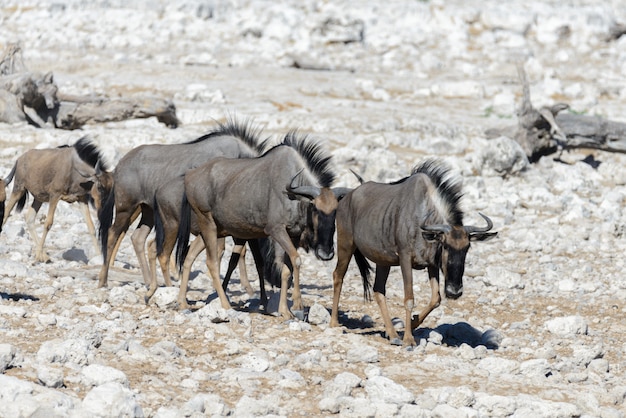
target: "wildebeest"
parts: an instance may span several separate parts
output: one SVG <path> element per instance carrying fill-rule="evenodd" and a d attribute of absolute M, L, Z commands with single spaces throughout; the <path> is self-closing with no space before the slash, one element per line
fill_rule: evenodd
<path fill-rule="evenodd" d="M 177 262 L 183 268 L 181 291 L 186 288 L 192 257 L 185 259 L 190 228 L 191 209 L 195 213 L 201 236 L 206 245 L 207 265 L 216 290 L 224 307 L 230 307 L 219 281 L 217 251 L 217 237 L 230 236 L 246 240 L 270 236 L 277 244 L 277 259 L 281 260 L 287 255 L 293 270 L 293 310 L 303 310 L 299 284 L 299 273 L 301 262 L 297 248 L 313 249 L 316 257 L 322 260 L 330 260 L 334 255 L 335 212 L 338 202 L 349 189 L 331 187 L 335 177 L 331 167 L 331 158 L 318 143 L 308 140 L 306 135 L 300 135 L 295 131 L 290 131 L 283 141 L 257 158 L 236 160 L 223 158 L 217 158 L 202 166 L 187 172 L 185 176 L 185 195 L 182 206 L 180 227 L 177 239 Z M 288 276 L 282 278 L 279 311 L 284 317 L 292 318 L 287 301 Z"/>
<path fill-rule="evenodd" d="M 192 141 L 180 144 L 162 144 L 143 145 L 129 151 L 119 162 L 114 171 L 114 187 L 99 216 L 100 226 L 100 235 L 103 257 L 103 263 L 99 275 L 99 287 L 106 287 L 109 268 L 122 239 L 130 224 L 140 212 L 141 218 L 139 225 L 130 237 L 146 284 L 151 284 L 151 275 L 145 253 L 146 239 L 154 224 L 153 204 L 156 192 L 159 187 L 182 175 L 188 170 L 201 165 L 218 156 L 226 156 L 237 158 L 257 155 L 263 149 L 265 141 L 260 140 L 260 129 L 253 127 L 249 121 L 239 122 L 231 119 L 224 123 L 220 123 L 215 130 Z M 164 278 L 166 285 L 171 286 L 169 275 Z"/>
<path fill-rule="evenodd" d="M 88 205 L 91 201 L 98 210 L 101 206 L 101 202 L 106 199 L 112 187 L 112 176 L 100 151 L 94 143 L 84 136 L 72 146 L 65 146 L 49 149 L 33 149 L 26 152 L 18 158 L 7 178 L 0 182 L 0 187 L 4 194 L 4 188 L 14 180 L 13 188 L 3 218 L 3 225 L 17 203 L 17 210 L 22 211 L 29 193 L 33 196 L 33 202 L 26 215 L 26 221 L 29 232 L 35 244 L 35 260 L 44 262 L 49 259 L 43 249 L 47 234 L 53 223 L 55 210 L 60 200 L 70 203 L 79 202 L 89 230 L 93 238 L 96 251 L 99 247 Z M 37 234 L 35 228 L 35 219 L 41 205 L 46 202 L 50 203 L 41 238 Z M 4 207 L 4 198 L 0 205 Z"/>
<path fill-rule="evenodd" d="M 175 245 L 180 219 L 180 206 L 183 198 L 184 188 L 184 176 L 179 176 L 165 183 L 158 187 L 155 193 L 154 202 L 155 227 L 156 237 L 149 245 L 149 259 L 151 274 L 151 280 L 149 289 L 146 295 L 146 299 L 151 298 L 157 288 L 156 269 L 156 258 L 158 258 L 161 266 L 163 277 L 169 277 L 170 257 Z M 190 308 L 185 298 L 186 291 L 181 288 L 178 304 L 180 309 Z M 195 215 L 192 214 L 191 225 L 191 232 L 195 235 L 199 234 Z M 196 237 L 198 248 L 192 252 L 199 254 L 205 246 L 201 237 Z M 234 252 L 242 251 L 245 245 L 245 240 L 236 241 Z M 247 277 L 244 261 L 242 257 L 239 263 L 241 276 Z M 253 251 L 257 264 L 263 262 L 259 260 L 260 255 L 259 251 Z M 220 259 L 224 249 L 224 239 L 220 239 Z M 266 294 L 262 287 L 262 297 Z M 236 262 L 239 257 L 236 257 L 232 260 Z M 229 270 L 228 276 L 233 271 Z M 252 247 L 257 243 L 251 243 Z M 252 157 L 252 152 L 248 156 Z"/>
<path fill-rule="evenodd" d="M 487 227 L 463 226 L 463 213 L 459 205 L 462 196 L 460 182 L 451 177 L 449 168 L 437 160 L 428 160 L 414 168 L 410 176 L 389 184 L 366 182 L 344 197 L 337 207 L 337 264 L 333 274 L 333 301 L 330 326 L 338 326 L 338 306 L 343 280 L 353 253 L 363 279 L 365 294 L 369 296 L 369 269 L 368 258 L 376 264 L 374 295 L 382 314 L 387 334 L 393 344 L 400 344 L 397 332 L 392 324 L 385 297 L 385 287 L 391 266 L 400 266 L 403 278 L 406 318 L 403 345 L 416 345 L 412 332 L 441 301 L 439 289 L 439 269 L 444 273 L 446 296 L 454 300 L 462 295 L 465 260 L 471 241 L 483 241 L 494 237 L 498 232 L 487 232 L 494 226 L 489 218 L 481 214 L 487 223 Z M 431 300 L 415 319 L 411 317 L 414 304 L 412 269 L 428 269 L 431 291 Z"/>

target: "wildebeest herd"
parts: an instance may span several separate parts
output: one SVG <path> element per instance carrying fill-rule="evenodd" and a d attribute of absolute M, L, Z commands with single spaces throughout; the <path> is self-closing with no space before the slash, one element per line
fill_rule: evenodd
<path fill-rule="evenodd" d="M 487 226 L 465 226 L 460 205 L 462 194 L 460 182 L 443 162 L 430 158 L 416 166 L 407 177 L 390 183 L 362 182 L 357 188 L 333 187 L 335 176 L 331 154 L 319 143 L 295 130 L 287 133 L 280 143 L 272 145 L 251 122 L 231 118 L 207 134 L 186 143 L 167 145 L 143 145 L 130 150 L 111 171 L 98 147 L 87 138 L 80 139 L 72 146 L 28 151 L 18 158 L 9 175 L 0 182 L 0 208 L 3 226 L 15 205 L 21 211 L 30 193 L 34 200 L 26 215 L 26 224 L 34 242 L 36 261 L 48 261 L 44 245 L 58 201 L 80 202 L 88 227 L 98 246 L 88 204 L 92 203 L 98 213 L 100 244 L 103 261 L 98 278 L 98 287 L 107 287 L 108 272 L 126 232 L 140 214 L 139 223 L 131 238 L 150 300 L 157 288 L 156 262 L 158 258 L 165 286 L 172 286 L 170 275 L 170 258 L 176 247 L 176 262 L 180 277 L 178 304 L 181 309 L 190 308 L 185 294 L 193 261 L 205 248 L 207 268 L 223 308 L 231 306 L 225 291 L 227 281 L 245 245 L 250 248 L 260 280 L 261 304 L 267 308 L 265 281 L 280 286 L 279 313 L 286 319 L 303 312 L 300 288 L 301 259 L 298 249 L 311 250 L 319 260 L 328 261 L 334 258 L 335 229 L 337 240 L 337 262 L 333 277 L 332 326 L 339 326 L 339 302 L 343 279 L 353 255 L 361 273 L 366 298 L 370 296 L 370 261 L 375 263 L 374 297 L 380 308 L 387 334 L 392 344 L 416 345 L 412 332 L 440 302 L 439 271 L 443 272 L 445 296 L 455 299 L 462 295 L 465 260 L 471 241 L 483 241 L 494 237 L 492 220 L 482 214 Z M 391 266 L 400 266 L 403 280 L 406 330 L 401 341 L 392 323 L 385 297 L 385 287 Z M 427 269 L 432 293 L 430 303 L 414 317 L 412 269 Z M 220 283 L 219 267 L 226 237 L 231 237 L 236 245 L 225 281 Z M 50 203 L 41 238 L 35 231 L 35 217 L 43 202 Z M 5 211 L 6 188 L 13 180 L 13 188 Z M 289 308 L 287 293 L 292 284 L 293 313 Z M 156 238 L 146 246 L 147 238 L 154 227 Z M 189 244 L 191 233 L 197 237 Z"/>

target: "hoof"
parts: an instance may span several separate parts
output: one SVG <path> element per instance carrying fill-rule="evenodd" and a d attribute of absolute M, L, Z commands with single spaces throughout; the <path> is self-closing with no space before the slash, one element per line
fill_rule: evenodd
<path fill-rule="evenodd" d="M 191 309 L 191 306 L 186 302 L 182 303 L 180 302 L 176 302 L 175 306 L 176 310 L 180 311 L 189 310 Z"/>
<path fill-rule="evenodd" d="M 303 322 L 305 317 L 304 310 L 293 310 L 293 313 L 294 317 Z"/>
<path fill-rule="evenodd" d="M 394 338 L 390 340 L 390 344 L 393 345 L 397 346 L 401 346 L 403 345 L 403 341 L 399 338 Z"/>
<path fill-rule="evenodd" d="M 278 312 L 274 315 L 282 317 L 285 321 L 293 320 L 294 319 L 294 315 L 289 311 L 287 313 L 283 312 Z"/>

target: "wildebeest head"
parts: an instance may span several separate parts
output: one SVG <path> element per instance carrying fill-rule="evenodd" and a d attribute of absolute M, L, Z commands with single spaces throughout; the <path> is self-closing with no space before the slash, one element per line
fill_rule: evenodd
<path fill-rule="evenodd" d="M 300 245 L 306 249 L 313 248 L 317 258 L 321 260 L 328 261 L 334 257 L 334 241 L 336 210 L 338 203 L 351 189 L 343 188 L 338 188 L 320 187 L 308 185 L 300 186 L 295 186 L 295 180 L 299 173 L 292 178 L 291 184 L 287 186 L 287 194 L 291 197 L 307 203 L 307 221 Z"/>
<path fill-rule="evenodd" d="M 497 235 L 497 232 L 487 232 L 493 227 L 493 223 L 487 216 L 480 214 L 487 223 L 487 227 L 465 226 L 453 226 L 446 224 L 421 226 L 422 235 L 427 242 L 435 243 L 439 243 L 438 256 L 438 263 L 444 275 L 445 283 L 445 291 L 446 297 L 453 299 L 459 298 L 463 292 L 463 277 L 466 257 L 471 241 L 484 241 L 492 238 Z"/>
<path fill-rule="evenodd" d="M 87 192 L 88 200 L 95 208 L 99 212 L 112 191 L 114 182 L 113 177 L 113 173 L 103 169 L 99 161 L 98 161 L 95 167 L 95 173 L 90 175 L 86 173 L 82 173 L 78 170 L 78 174 L 85 178 L 80 184 L 83 189 Z"/>

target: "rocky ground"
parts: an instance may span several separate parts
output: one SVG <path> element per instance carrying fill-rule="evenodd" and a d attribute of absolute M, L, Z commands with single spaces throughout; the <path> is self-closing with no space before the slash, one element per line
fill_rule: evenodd
<path fill-rule="evenodd" d="M 412 350 L 388 344 L 377 305 L 364 300 L 356 266 L 351 264 L 342 293 L 340 328 L 328 328 L 334 261 L 323 263 L 303 252 L 302 284 L 309 321 L 289 321 L 245 309 L 257 299 L 244 293 L 236 275 L 228 292 L 235 309 L 225 311 L 208 302 L 215 296 L 203 262 L 197 262 L 188 297 L 202 309 L 178 312 L 169 305 L 177 289 L 160 288 L 151 304 L 144 304 L 145 289 L 129 239 L 124 240 L 107 289 L 97 289 L 95 279 L 101 263 L 77 207 L 60 204 L 46 246 L 51 263 L 33 263 L 33 247 L 21 214 L 12 214 L 0 236 L 0 416 L 262 416 L 549 417 L 624 417 L 626 410 L 626 317 L 625 234 L 626 156 L 583 150 L 529 164 L 511 138 L 486 139 L 485 129 L 516 124 L 515 109 L 522 95 L 515 65 L 524 64 L 535 106 L 567 101 L 572 111 L 625 122 L 626 37 L 611 38 L 615 25 L 626 22 L 626 7 L 619 1 L 392 1 L 388 2 L 252 1 L 99 2 L 64 0 L 54 2 L 10 1 L 0 4 L 0 47 L 20 41 L 26 66 L 33 71 L 52 71 L 60 90 L 69 94 L 172 98 L 183 125 L 171 130 L 151 118 L 87 126 L 78 132 L 0 124 L 0 171 L 6 175 L 17 157 L 26 150 L 72 143 L 86 133 L 100 145 L 112 164 L 140 143 L 179 143 L 203 134 L 229 115 L 251 118 L 276 140 L 295 127 L 326 143 L 333 153 L 340 186 L 357 186 L 349 168 L 372 180 L 391 181 L 404 176 L 425 157 L 436 156 L 448 162 L 463 180 L 467 223 L 480 223 L 479 210 L 493 219 L 498 238 L 471 246 L 467 261 L 463 298 L 444 301 L 414 333 L 418 346 Z M 386 293 L 399 330 L 404 331 L 400 271 L 393 268 Z M 425 271 L 413 274 L 418 307 L 426 303 L 429 292 Z M 590 154 L 601 163 L 596 169 L 580 161 Z"/>

